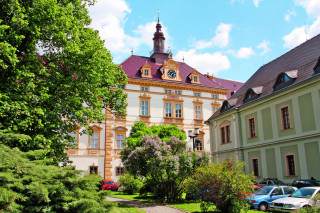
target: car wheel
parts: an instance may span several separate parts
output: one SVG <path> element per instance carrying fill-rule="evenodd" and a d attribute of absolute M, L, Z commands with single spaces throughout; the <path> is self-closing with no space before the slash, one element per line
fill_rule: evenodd
<path fill-rule="evenodd" d="M 261 211 L 266 212 L 268 208 L 268 207 L 267 203 L 262 203 L 258 206 L 258 210 Z"/>

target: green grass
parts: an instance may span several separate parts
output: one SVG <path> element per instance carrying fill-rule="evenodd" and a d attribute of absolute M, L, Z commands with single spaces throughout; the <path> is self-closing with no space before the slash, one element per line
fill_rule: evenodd
<path fill-rule="evenodd" d="M 139 194 L 132 195 L 128 195 L 124 194 L 121 192 L 117 192 L 111 191 L 110 195 L 108 196 L 113 197 L 120 198 L 130 200 L 135 200 L 139 201 L 156 203 L 160 203 L 160 201 L 155 199 L 151 197 L 139 197 Z M 168 205 L 166 206 L 170 206 L 183 210 L 193 213 L 199 213 L 201 212 L 200 205 L 201 202 L 185 202 L 183 203 L 166 204 Z M 260 211 L 254 210 L 249 210 L 248 213 L 257 213 Z M 113 213 L 113 212 L 117 213 L 127 212 L 132 212 L 130 211 L 110 211 Z"/>
<path fill-rule="evenodd" d="M 159 200 L 155 199 L 154 198 L 150 196 L 151 197 L 139 197 L 139 194 L 131 195 L 123 194 L 123 192 L 119 192 L 111 191 L 111 193 L 109 195 L 110 197 L 114 197 L 119 198 L 130 200 L 134 200 L 146 202 L 157 203 L 162 203 Z"/>

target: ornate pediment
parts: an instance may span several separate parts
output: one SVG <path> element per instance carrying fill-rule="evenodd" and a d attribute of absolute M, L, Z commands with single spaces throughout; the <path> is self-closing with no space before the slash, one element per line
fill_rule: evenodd
<path fill-rule="evenodd" d="M 165 63 L 161 66 L 160 70 L 162 74 L 162 79 L 167 80 L 177 81 L 181 81 L 181 79 L 179 71 L 179 66 L 178 62 L 175 61 L 171 58 L 168 59 L 168 60 L 164 62 Z"/>

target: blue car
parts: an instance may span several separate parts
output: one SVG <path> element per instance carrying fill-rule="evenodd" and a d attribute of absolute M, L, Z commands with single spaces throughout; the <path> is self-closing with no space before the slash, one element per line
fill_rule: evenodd
<path fill-rule="evenodd" d="M 286 186 L 265 186 L 250 197 L 248 198 L 248 202 L 250 205 L 252 207 L 259 210 L 260 211 L 267 211 L 269 208 L 272 201 L 280 198 L 289 196 L 291 194 L 297 190 L 297 188 L 296 187 Z"/>

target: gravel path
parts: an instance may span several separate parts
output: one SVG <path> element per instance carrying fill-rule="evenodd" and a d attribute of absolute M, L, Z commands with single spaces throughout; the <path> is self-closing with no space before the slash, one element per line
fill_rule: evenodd
<path fill-rule="evenodd" d="M 111 202 L 120 202 L 126 205 L 133 206 L 139 208 L 148 213 L 186 213 L 186 211 L 181 210 L 171 207 L 166 206 L 159 204 L 152 203 L 148 203 L 137 201 L 131 200 L 127 200 L 119 198 L 107 197 L 106 199 Z"/>

